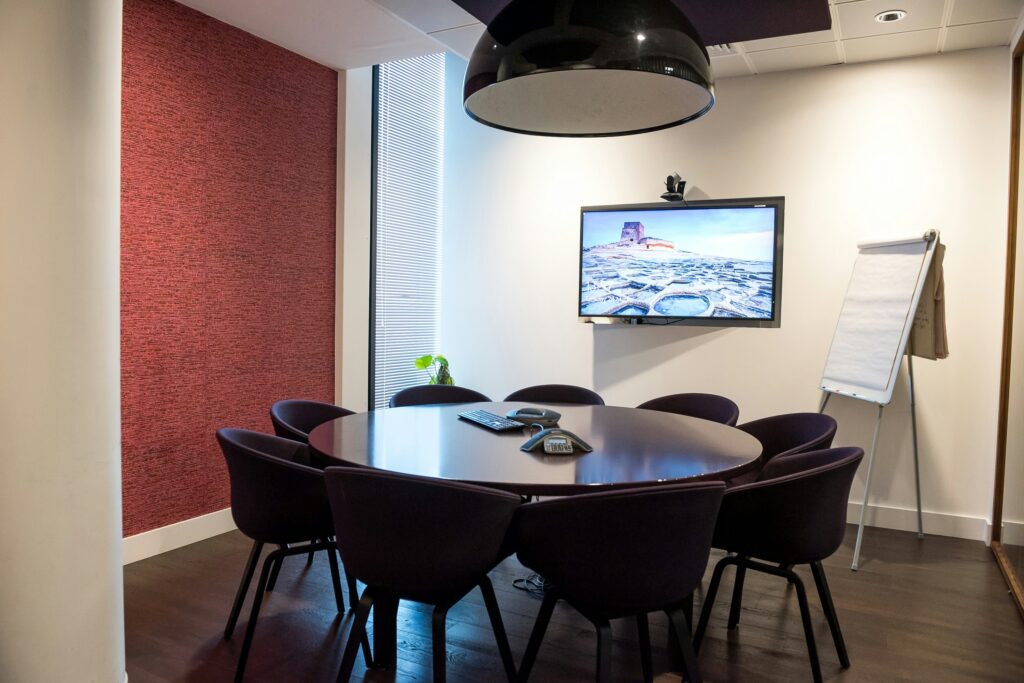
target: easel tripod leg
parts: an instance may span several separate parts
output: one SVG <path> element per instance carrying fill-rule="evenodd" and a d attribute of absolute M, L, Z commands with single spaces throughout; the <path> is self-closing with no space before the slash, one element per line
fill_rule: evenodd
<path fill-rule="evenodd" d="M 875 429 L 868 461 L 868 468 L 866 476 L 863 500 L 851 568 L 854 572 L 858 570 L 859 556 L 861 547 L 866 514 L 873 468 L 873 464 L 879 436 L 884 406 L 879 404 Z"/>
<path fill-rule="evenodd" d="M 915 391 L 912 355 L 908 353 L 907 357 L 909 381 L 909 395 L 911 412 L 912 428 L 912 440 L 913 448 L 916 494 L 918 531 L 918 539 L 923 538 L 923 518 L 922 511 L 919 466 L 918 431 L 917 429 Z"/>

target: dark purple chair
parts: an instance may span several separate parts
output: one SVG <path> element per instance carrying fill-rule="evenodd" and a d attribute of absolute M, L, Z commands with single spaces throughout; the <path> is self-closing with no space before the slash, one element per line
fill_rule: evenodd
<path fill-rule="evenodd" d="M 736 564 L 737 570 L 728 624 L 729 629 L 735 628 L 739 621 L 745 572 L 749 569 L 785 578 L 796 590 L 814 681 L 819 683 L 822 679 L 804 583 L 792 568 L 798 564 L 809 564 L 842 667 L 849 668 L 849 659 L 821 561 L 834 553 L 842 542 L 846 528 L 847 501 L 852 481 L 864 452 L 856 446 L 778 456 L 770 460 L 760 474 L 759 481 L 729 489 L 724 497 L 715 530 L 713 546 L 731 553 L 716 564 L 706 596 L 693 644 L 699 650 L 725 567 Z"/>
<path fill-rule="evenodd" d="M 488 402 L 492 399 L 472 389 L 451 385 L 427 385 L 415 386 L 401 390 L 391 397 L 389 404 L 391 408 L 411 406 L 482 402 Z"/>
<path fill-rule="evenodd" d="M 328 421 L 354 414 L 353 411 L 332 404 L 309 400 L 292 399 L 278 401 L 270 408 L 270 416 L 277 436 L 307 443 L 309 434 L 314 428 Z"/>
<path fill-rule="evenodd" d="M 664 396 L 647 401 L 637 406 L 636 408 L 673 413 L 712 421 L 731 426 L 735 425 L 739 416 L 739 408 L 734 402 L 725 397 L 713 394 L 699 393 L 680 393 Z"/>
<path fill-rule="evenodd" d="M 753 467 L 746 472 L 727 481 L 728 486 L 745 484 L 756 480 L 760 472 L 771 459 L 780 456 L 830 448 L 837 429 L 837 422 L 831 416 L 819 413 L 792 413 L 767 417 L 738 425 L 737 428 L 757 438 L 763 448 L 762 454 Z"/>
<path fill-rule="evenodd" d="M 704 482 L 581 495 L 525 505 L 517 512 L 512 539 L 521 563 L 543 576 L 553 587 L 547 590 L 520 667 L 520 681 L 527 681 L 557 601 L 562 598 L 592 622 L 597 630 L 597 682 L 611 680 L 611 618 L 635 617 L 640 635 L 641 663 L 645 682 L 653 680 L 647 614 L 653 611 L 665 611 L 679 646 L 686 680 L 695 683 L 701 680 L 690 638 L 690 624 L 686 616 L 694 589 L 699 585 L 707 564 L 715 521 L 725 488 L 722 482 Z"/>
<path fill-rule="evenodd" d="M 264 545 L 279 545 L 264 560 L 237 666 L 235 680 L 242 680 L 264 593 L 267 589 L 271 572 L 284 557 L 320 550 L 327 551 L 337 608 L 342 614 L 345 610 L 334 544 L 330 540 L 334 533 L 331 511 L 324 486 L 323 471 L 310 466 L 309 446 L 296 441 L 240 429 L 219 429 L 216 436 L 227 464 L 230 479 L 232 516 L 239 530 L 254 541 L 224 633 L 225 640 L 231 637 Z"/>
<path fill-rule="evenodd" d="M 559 384 L 546 384 L 527 387 L 513 392 L 506 397 L 505 401 L 588 405 L 606 405 L 602 397 L 592 390 L 579 386 Z"/>
<path fill-rule="evenodd" d="M 367 586 L 358 603 L 337 681 L 349 681 L 360 639 L 364 638 L 367 619 L 372 607 L 375 613 L 374 645 L 376 666 L 390 667 L 395 637 L 393 627 L 381 628 L 382 609 L 392 623 L 401 599 L 433 605 L 433 680 L 444 681 L 446 666 L 446 612 L 474 588 L 480 588 L 509 682 L 516 679 L 515 667 L 492 585 L 486 574 L 503 559 L 507 532 L 520 501 L 519 496 L 478 486 L 369 469 L 334 467 L 325 470 L 326 486 L 334 516 L 338 544 L 347 570 Z"/>

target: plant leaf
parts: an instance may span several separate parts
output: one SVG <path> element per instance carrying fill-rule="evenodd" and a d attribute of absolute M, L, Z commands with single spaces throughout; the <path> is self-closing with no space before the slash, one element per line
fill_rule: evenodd
<path fill-rule="evenodd" d="M 445 356 L 439 354 L 433 357 L 436 362 L 440 365 L 444 367 L 448 367 L 449 363 Z"/>
<path fill-rule="evenodd" d="M 433 363 L 435 359 L 432 355 L 428 354 L 420 357 L 415 360 L 415 367 L 420 370 L 425 370 L 429 368 Z"/>

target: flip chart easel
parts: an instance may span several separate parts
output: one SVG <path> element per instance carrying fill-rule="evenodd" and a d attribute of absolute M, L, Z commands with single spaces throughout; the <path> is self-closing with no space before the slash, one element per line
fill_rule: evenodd
<path fill-rule="evenodd" d="M 890 403 L 914 322 L 914 318 L 938 240 L 938 231 L 930 231 L 904 239 L 858 243 L 859 252 L 839 317 L 820 384 L 823 395 L 819 410 L 823 413 L 833 393 L 877 404 L 878 411 L 869 455 L 864 494 L 851 568 L 857 571 L 875 457 L 884 407 Z M 907 354 L 919 539 L 923 536 L 914 378 L 912 358 Z"/>

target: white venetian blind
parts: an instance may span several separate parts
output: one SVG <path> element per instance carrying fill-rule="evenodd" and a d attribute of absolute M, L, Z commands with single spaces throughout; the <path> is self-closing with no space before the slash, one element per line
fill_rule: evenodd
<path fill-rule="evenodd" d="M 374 281 L 374 326 L 372 398 L 375 408 L 386 407 L 390 397 L 401 389 L 428 381 L 426 373 L 414 368 L 415 358 L 438 351 L 440 303 L 440 261 L 444 103 L 444 53 L 385 63 L 377 67 L 376 162 Z"/>

